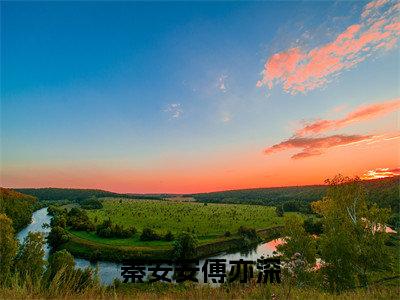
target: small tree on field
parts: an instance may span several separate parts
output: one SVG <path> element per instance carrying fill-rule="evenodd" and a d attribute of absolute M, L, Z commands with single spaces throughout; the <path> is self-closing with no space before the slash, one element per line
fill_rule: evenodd
<path fill-rule="evenodd" d="M 197 237 L 193 234 L 188 232 L 182 232 L 176 239 L 174 242 L 173 250 L 174 254 L 175 257 L 180 258 L 190 258 L 196 255 L 197 253 L 198 241 Z"/>
<path fill-rule="evenodd" d="M 276 207 L 276 215 L 279 217 L 283 217 L 284 213 L 283 207 L 280 205 Z"/>

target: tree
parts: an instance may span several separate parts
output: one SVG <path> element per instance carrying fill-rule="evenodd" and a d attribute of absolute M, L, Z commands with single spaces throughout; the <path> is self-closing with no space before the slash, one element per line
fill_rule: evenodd
<path fill-rule="evenodd" d="M 14 235 L 14 230 L 11 219 L 4 214 L 0 214 L 0 284 L 6 283 L 10 275 L 11 267 L 17 251 L 18 243 Z"/>
<path fill-rule="evenodd" d="M 20 193 L 13 190 L 4 188 L 0 188 L 0 213 L 6 214 L 12 221 L 13 226 L 16 231 L 20 230 L 31 222 L 32 213 L 36 202 L 36 198 L 31 196 Z"/>
<path fill-rule="evenodd" d="M 62 227 L 58 226 L 54 226 L 51 230 L 47 237 L 47 240 L 49 244 L 53 249 L 54 250 L 58 248 L 61 245 L 65 243 L 69 240 L 69 236 L 68 234 Z"/>
<path fill-rule="evenodd" d="M 142 234 L 140 236 L 140 240 L 145 241 L 149 241 L 160 240 L 161 238 L 161 236 L 156 233 L 153 229 L 149 228 L 145 228 L 142 230 Z"/>
<path fill-rule="evenodd" d="M 174 240 L 173 251 L 175 257 L 180 258 L 190 258 L 196 255 L 197 253 L 198 240 L 196 236 L 194 234 L 187 232 L 183 232 Z"/>
<path fill-rule="evenodd" d="M 323 271 L 328 279 L 330 289 L 337 292 L 352 288 L 358 284 L 367 285 L 369 272 L 390 268 L 390 256 L 384 244 L 387 237 L 384 228 L 389 216 L 389 210 L 379 208 L 375 205 L 368 207 L 367 203 L 366 190 L 358 178 L 353 179 L 339 175 L 328 181 L 329 187 L 326 195 L 323 199 L 312 204 L 313 210 L 322 216 L 323 233 L 320 237 L 320 246 L 321 258 L 325 264 Z"/>
<path fill-rule="evenodd" d="M 282 205 L 280 205 L 276 207 L 276 215 L 279 217 L 283 217 L 284 215 L 284 211 Z"/>
<path fill-rule="evenodd" d="M 315 234 L 319 234 L 318 235 L 322 233 L 322 222 L 320 219 L 316 219 L 312 217 L 308 217 L 310 218 L 305 219 L 303 225 L 307 233 Z"/>
<path fill-rule="evenodd" d="M 48 262 L 49 262 L 47 271 L 48 277 L 50 279 L 54 277 L 57 273 L 57 272 L 62 271 L 68 274 L 72 272 L 74 269 L 75 264 L 74 259 L 74 258 L 67 250 L 63 249 L 63 250 L 58 251 L 51 255 L 49 258 Z"/>
<path fill-rule="evenodd" d="M 309 268 L 315 265 L 316 257 L 316 243 L 313 237 L 308 234 L 305 230 L 303 226 L 303 222 L 302 218 L 298 215 L 288 215 L 284 217 L 284 225 L 283 236 L 285 236 L 285 243 L 278 246 L 278 250 L 284 254 L 284 258 L 290 260 L 298 252 L 305 261 L 305 268 Z"/>
<path fill-rule="evenodd" d="M 44 248 L 45 243 L 43 234 L 39 232 L 29 232 L 23 243 L 20 248 L 17 255 L 15 265 L 16 269 L 23 278 L 29 278 L 33 280 L 39 279 L 43 274 L 45 264 L 44 255 Z"/>

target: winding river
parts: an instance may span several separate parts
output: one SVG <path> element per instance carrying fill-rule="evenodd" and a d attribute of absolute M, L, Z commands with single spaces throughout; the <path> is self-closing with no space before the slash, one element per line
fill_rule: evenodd
<path fill-rule="evenodd" d="M 97 266 L 100 279 L 103 284 L 111 284 L 115 278 L 121 279 L 121 264 L 117 263 L 103 261 L 99 261 L 95 263 L 92 263 L 87 260 L 79 258 L 75 258 L 75 263 L 77 268 L 95 267 Z M 254 250 L 244 253 L 239 252 L 233 253 L 221 253 L 221 254 L 208 257 L 208 259 L 213 258 L 225 259 L 228 261 L 241 259 L 255 260 L 263 256 L 265 257 L 272 256 L 274 251 L 276 251 L 276 246 L 280 244 L 282 240 L 279 239 L 258 245 Z M 41 232 L 47 235 L 51 228 L 43 228 L 43 224 L 49 224 L 51 217 L 47 212 L 47 208 L 43 208 L 33 213 L 32 222 L 27 227 L 20 231 L 17 235 L 18 240 L 22 243 L 29 232 Z M 44 248 L 45 252 L 45 258 L 48 258 L 50 249 L 47 243 Z M 197 276 L 199 282 L 203 282 L 203 273 L 198 271 Z M 200 260 L 200 269 L 206 258 Z"/>

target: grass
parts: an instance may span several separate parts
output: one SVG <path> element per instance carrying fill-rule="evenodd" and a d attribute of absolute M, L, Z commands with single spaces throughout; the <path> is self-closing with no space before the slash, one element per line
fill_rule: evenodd
<path fill-rule="evenodd" d="M 252 227 L 260 230 L 260 236 L 270 236 L 269 230 L 273 230 L 276 236 L 275 229 L 283 224 L 283 218 L 276 216 L 274 207 L 252 205 L 214 204 L 205 204 L 187 201 L 131 200 L 115 198 L 104 198 L 102 209 L 87 211 L 90 218 L 98 225 L 109 217 L 115 225 L 116 223 L 125 227 L 135 227 L 138 231 L 133 237 L 124 239 L 118 238 L 104 238 L 97 236 L 95 232 L 71 231 L 71 240 L 62 246 L 76 256 L 92 259 L 92 253 L 96 251 L 97 259 L 112 261 L 119 261 L 125 259 L 141 259 L 146 260 L 151 259 L 170 258 L 172 254 L 173 242 L 164 240 L 150 241 L 140 241 L 140 235 L 143 228 L 150 227 L 162 236 L 169 231 L 175 235 L 183 231 L 190 231 L 195 233 L 199 239 L 198 256 L 200 257 L 225 251 L 232 251 L 242 247 L 241 238 L 237 233 L 238 227 L 243 226 Z M 231 233 L 229 237 L 225 236 L 226 231 Z M 268 229 L 266 233 L 262 229 Z"/>
<path fill-rule="evenodd" d="M 56 278 L 49 287 L 36 286 L 30 287 L 26 285 L 14 285 L 10 288 L 0 288 L 0 299 L 113 299 L 204 299 L 300 299 L 315 299 L 328 300 L 332 299 L 345 300 L 383 299 L 388 300 L 393 299 L 397 299 L 400 291 L 399 286 L 372 285 L 368 288 L 361 288 L 345 292 L 338 295 L 329 293 L 313 288 L 304 288 L 290 287 L 283 283 L 279 285 L 260 285 L 255 283 L 243 284 L 236 283 L 219 287 L 212 287 L 208 285 L 190 284 L 167 284 L 163 283 L 123 284 L 107 287 L 96 285 L 88 286 L 78 293 L 70 290 L 68 285 L 62 288 L 57 288 L 57 278 Z"/>
<path fill-rule="evenodd" d="M 146 227 L 150 227 L 162 235 L 170 231 L 175 234 L 184 231 L 192 231 L 200 237 L 208 239 L 223 235 L 227 231 L 235 234 L 240 226 L 252 227 L 258 229 L 267 228 L 282 225 L 283 221 L 282 218 L 277 217 L 275 213 L 275 208 L 271 207 L 254 205 L 210 204 L 206 205 L 201 203 L 176 201 L 138 200 L 133 200 L 109 198 L 105 198 L 103 202 L 104 208 L 97 210 L 88 210 L 88 216 L 98 224 L 104 220 L 110 218 L 113 223 L 122 225 L 126 227 L 134 226 L 139 232 Z"/>

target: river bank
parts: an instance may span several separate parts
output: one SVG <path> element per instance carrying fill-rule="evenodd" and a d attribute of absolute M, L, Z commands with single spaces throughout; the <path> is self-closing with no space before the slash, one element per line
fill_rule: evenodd
<path fill-rule="evenodd" d="M 100 279 L 103 284 L 111 284 L 116 279 L 121 279 L 121 269 L 123 258 L 135 260 L 139 257 L 143 262 L 148 261 L 147 266 L 151 266 L 151 261 L 157 259 L 165 259 L 166 250 L 160 251 L 158 255 L 153 251 L 146 252 L 142 251 L 139 253 L 129 254 L 129 249 L 124 249 L 119 252 L 113 247 L 108 248 L 105 244 L 107 258 L 115 257 L 116 261 L 112 261 L 105 259 L 97 258 L 96 261 L 89 261 L 90 253 L 96 250 L 94 246 L 85 247 L 81 247 L 81 241 L 75 243 L 73 239 L 64 247 L 74 255 L 76 267 L 81 268 L 92 267 L 97 268 Z M 206 259 L 215 258 L 219 258 L 229 260 L 233 260 L 242 258 L 254 260 L 262 257 L 272 256 L 276 250 L 276 245 L 280 243 L 278 239 L 253 245 L 253 247 L 244 249 L 235 237 L 227 241 L 216 243 L 204 244 L 199 247 L 200 256 L 198 256 L 200 265 L 202 265 Z M 22 242 L 29 232 L 34 231 L 43 232 L 46 236 L 50 230 L 48 227 L 43 227 L 44 224 L 50 224 L 51 216 L 47 214 L 47 208 L 43 208 L 33 213 L 31 224 L 18 233 L 17 237 Z M 259 230 L 258 234 L 262 237 L 264 241 L 269 238 L 273 239 L 277 237 L 282 227 Z M 48 257 L 50 249 L 46 243 L 45 250 L 45 256 Z M 203 280 L 201 271 L 197 276 L 200 282 Z"/>

